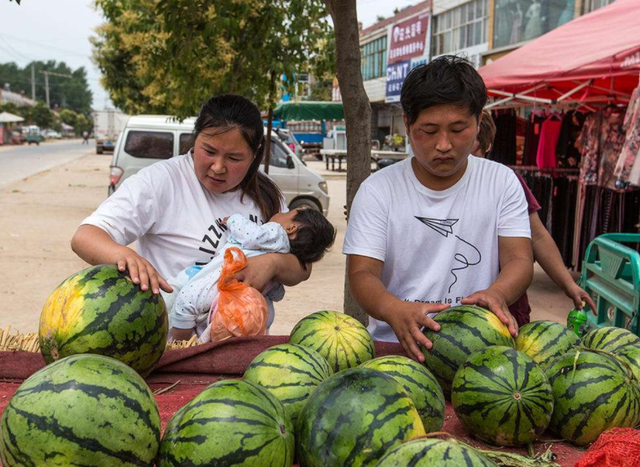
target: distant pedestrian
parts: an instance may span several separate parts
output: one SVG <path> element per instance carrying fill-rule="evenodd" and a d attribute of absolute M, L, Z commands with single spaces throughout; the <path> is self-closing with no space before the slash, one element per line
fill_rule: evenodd
<path fill-rule="evenodd" d="M 89 140 L 89 135 L 88 131 L 84 131 L 82 134 L 83 140 L 82 144 L 86 144 L 88 145 L 89 143 L 88 138 Z"/>

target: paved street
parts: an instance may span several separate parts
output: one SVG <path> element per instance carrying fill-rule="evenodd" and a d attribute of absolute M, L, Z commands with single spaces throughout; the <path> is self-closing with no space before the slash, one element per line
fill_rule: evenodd
<path fill-rule="evenodd" d="M 25 144 L 21 146 L 0 146 L 0 187 L 4 187 L 18 181 L 59 165 L 79 158 L 90 153 L 95 153 L 95 140 L 90 140 L 89 145 L 83 145 L 81 138 L 72 140 L 52 141 L 43 142 L 38 146 Z M 103 156 L 110 161 L 110 154 Z"/>

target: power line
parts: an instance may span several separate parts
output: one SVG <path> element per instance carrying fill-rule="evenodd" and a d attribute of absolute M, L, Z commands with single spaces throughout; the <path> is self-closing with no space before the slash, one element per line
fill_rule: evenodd
<path fill-rule="evenodd" d="M 86 53 L 82 53 L 77 51 L 73 51 L 68 49 L 52 46 L 49 44 L 45 44 L 45 43 L 28 39 L 24 39 L 10 34 L 2 33 L 0 35 L 0 39 L 3 36 L 9 37 L 19 41 L 29 43 L 37 46 L 43 48 L 50 50 L 56 50 L 66 54 L 79 56 L 85 58 L 89 57 Z M 5 39 L 1 39 L 6 43 L 7 43 Z"/>

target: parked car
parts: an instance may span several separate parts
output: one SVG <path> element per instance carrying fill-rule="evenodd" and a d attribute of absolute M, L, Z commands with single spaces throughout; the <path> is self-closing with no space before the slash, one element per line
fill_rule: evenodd
<path fill-rule="evenodd" d="M 185 153 L 191 148 L 195 119 L 188 119 L 181 123 L 174 121 L 171 116 L 151 115 L 131 116 L 117 139 L 111 164 L 109 190 L 110 196 L 127 178 L 153 163 Z M 322 211 L 325 216 L 328 212 L 329 198 L 327 184 L 323 177 L 310 169 L 278 138 L 272 138 L 269 174 L 282 191 L 290 209 L 305 206 Z"/>
<path fill-rule="evenodd" d="M 44 131 L 44 137 L 47 139 L 62 139 L 62 134 L 54 130 L 50 129 Z"/>
<path fill-rule="evenodd" d="M 275 129 L 275 134 L 279 137 L 281 141 L 287 145 L 296 156 L 301 160 L 304 154 L 304 150 L 293 134 L 289 130 L 281 128 Z"/>

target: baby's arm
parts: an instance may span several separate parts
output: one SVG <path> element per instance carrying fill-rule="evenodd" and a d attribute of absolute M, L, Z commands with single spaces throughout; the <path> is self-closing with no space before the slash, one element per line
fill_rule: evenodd
<path fill-rule="evenodd" d="M 273 222 L 269 222 L 261 226 L 240 215 L 232 215 L 227 222 L 227 226 L 230 237 L 244 248 L 254 250 L 259 250 L 267 252 L 282 253 L 288 253 L 290 248 L 287 234 L 282 226 Z"/>

